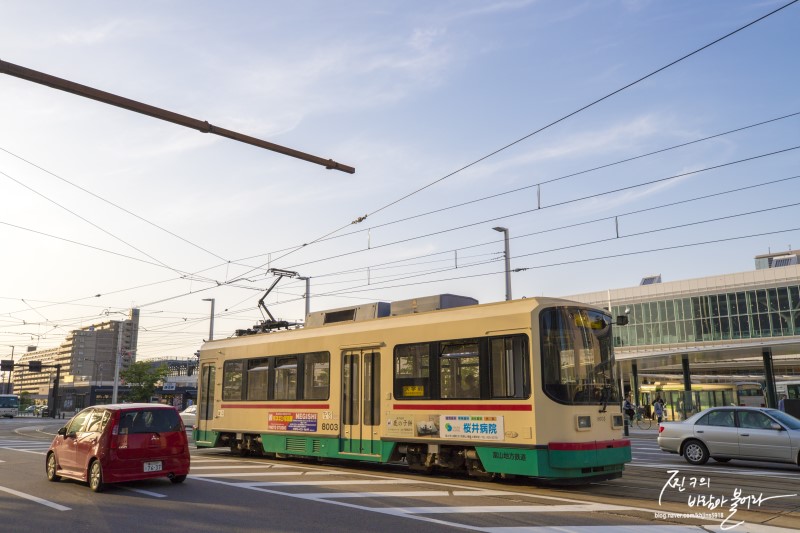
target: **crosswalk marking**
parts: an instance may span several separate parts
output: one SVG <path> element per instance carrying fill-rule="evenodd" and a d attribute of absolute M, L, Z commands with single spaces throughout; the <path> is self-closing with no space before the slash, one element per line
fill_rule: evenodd
<path fill-rule="evenodd" d="M 333 472 L 296 471 L 282 471 L 280 472 L 248 472 L 245 474 L 249 477 L 284 476 L 291 475 L 312 475 L 316 476 L 333 475 L 338 475 Z M 233 473 L 227 472 L 225 473 L 200 473 L 198 474 L 192 473 L 193 477 L 211 478 L 242 477 L 245 473 Z M 190 470 L 194 471 L 196 467 L 192 466 Z"/>

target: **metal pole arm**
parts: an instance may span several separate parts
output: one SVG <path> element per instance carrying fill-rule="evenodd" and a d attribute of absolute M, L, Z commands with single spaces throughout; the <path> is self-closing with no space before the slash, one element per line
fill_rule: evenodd
<path fill-rule="evenodd" d="M 90 87 L 17 65 L 0 60 L 0 72 L 19 78 L 125 109 L 200 131 L 204 133 L 210 133 L 310 162 L 323 166 L 327 169 L 339 170 L 351 174 L 355 173 L 355 168 L 350 166 L 339 163 L 331 159 L 326 159 L 289 148 L 226 129 L 214 126 L 207 121 L 203 121 Z"/>

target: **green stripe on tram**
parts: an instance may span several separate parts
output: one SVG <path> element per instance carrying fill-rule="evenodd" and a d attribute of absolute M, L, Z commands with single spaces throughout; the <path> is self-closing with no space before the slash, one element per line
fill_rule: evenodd
<path fill-rule="evenodd" d="M 545 448 L 527 449 L 476 447 L 476 451 L 486 471 L 495 473 L 556 479 L 578 478 L 613 472 L 621 472 L 625 463 L 631 460 L 630 447 L 613 448 L 593 450 L 550 450 Z"/>

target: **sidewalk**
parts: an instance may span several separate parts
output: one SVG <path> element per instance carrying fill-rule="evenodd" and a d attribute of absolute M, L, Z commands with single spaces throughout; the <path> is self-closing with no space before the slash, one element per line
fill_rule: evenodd
<path fill-rule="evenodd" d="M 628 428 L 629 437 L 656 439 L 658 435 L 658 424 L 654 422 L 650 429 L 640 429 L 635 426 Z"/>

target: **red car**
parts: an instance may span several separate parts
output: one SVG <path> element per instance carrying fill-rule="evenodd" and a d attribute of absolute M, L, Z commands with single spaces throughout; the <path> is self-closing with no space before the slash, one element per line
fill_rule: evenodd
<path fill-rule="evenodd" d="M 46 474 L 49 481 L 59 481 L 62 476 L 87 482 L 94 492 L 101 492 L 106 484 L 160 477 L 168 477 L 174 484 L 185 481 L 190 468 L 190 453 L 185 428 L 175 407 L 157 404 L 112 404 L 89 407 L 76 414 L 67 424 L 59 430 L 46 455 Z"/>

